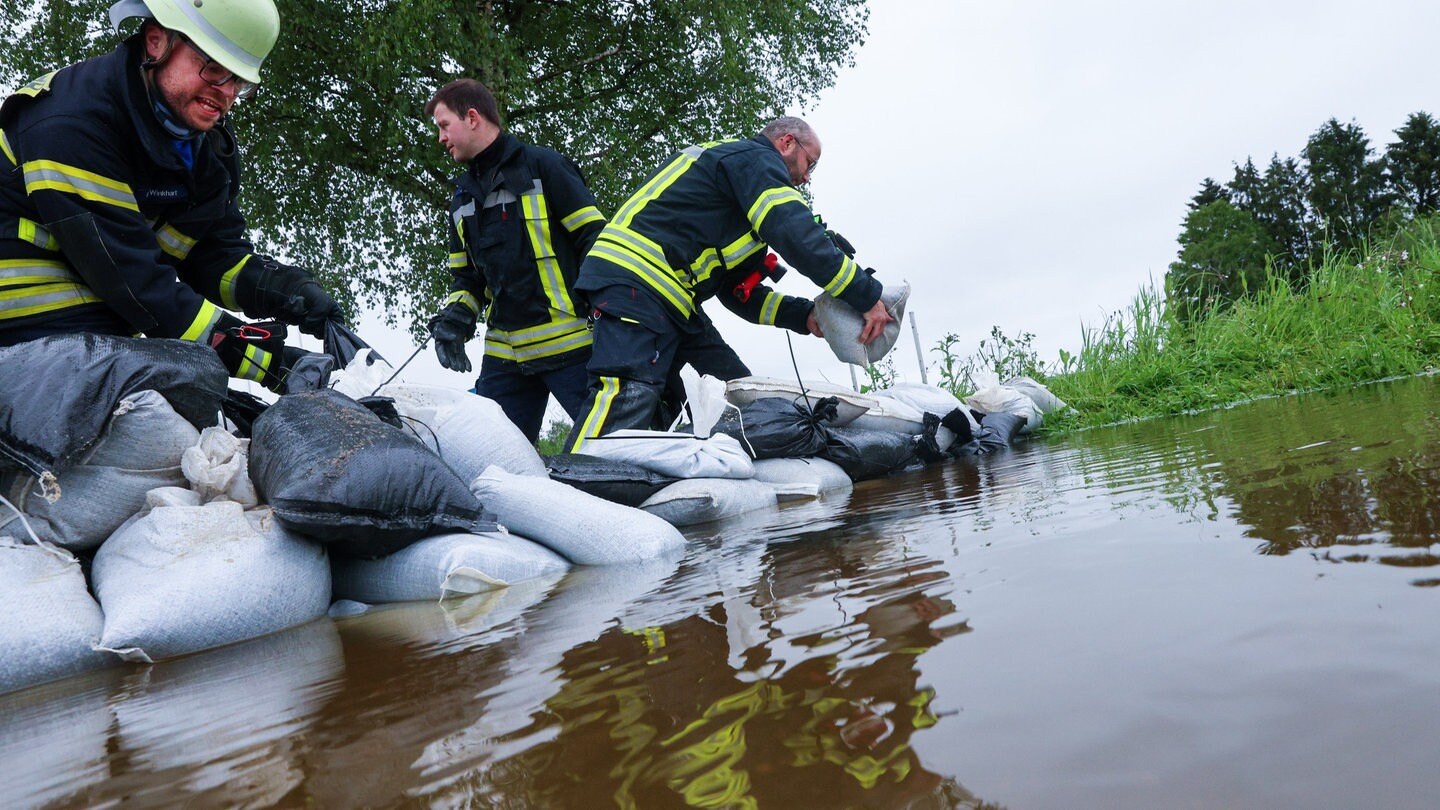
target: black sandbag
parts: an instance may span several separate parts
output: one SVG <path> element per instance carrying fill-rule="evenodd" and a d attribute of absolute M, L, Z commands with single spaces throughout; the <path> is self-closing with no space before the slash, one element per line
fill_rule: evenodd
<path fill-rule="evenodd" d="M 975 432 L 972 440 L 963 444 L 958 442 L 949 449 L 950 454 L 957 457 L 965 456 L 985 455 L 1010 448 L 1020 434 L 1021 429 L 1026 423 L 1026 416 L 999 412 L 979 416 L 980 430 Z"/>
<path fill-rule="evenodd" d="M 754 459 L 783 458 L 808 458 L 819 454 L 825 446 L 827 439 L 825 422 L 833 422 L 838 410 L 838 401 L 834 396 L 821 399 L 812 411 L 803 400 L 797 401 L 771 397 L 756 400 L 739 407 L 738 411 L 727 408 L 713 429 L 713 433 L 724 433 L 738 440 Z"/>
<path fill-rule="evenodd" d="M 855 482 L 898 472 L 919 461 L 916 448 L 923 438 L 900 433 L 849 428 L 832 428 L 827 429 L 827 444 L 818 456 L 838 464 Z"/>
<path fill-rule="evenodd" d="M 96 442 L 120 399 L 147 389 L 159 392 L 177 413 L 199 429 L 214 426 L 227 391 L 228 373 L 214 350 L 189 341 L 88 334 L 55 335 L 0 349 L 0 468 L 23 469 L 40 478 L 59 473 L 74 463 Z"/>
<path fill-rule="evenodd" d="M 550 478 L 600 498 L 628 506 L 637 507 L 655 493 L 678 480 L 622 461 L 611 460 L 589 455 L 565 453 L 546 458 Z"/>
<path fill-rule="evenodd" d="M 370 350 L 372 356 L 368 361 L 367 365 L 383 358 L 368 345 L 359 335 L 339 321 L 327 320 L 325 326 L 322 346 L 323 352 L 333 358 L 339 368 L 347 367 L 357 354 L 365 350 Z"/>
<path fill-rule="evenodd" d="M 496 528 L 464 481 L 438 456 L 412 436 L 386 424 L 364 406 L 331 389 L 282 397 L 254 421 L 248 470 L 259 494 L 286 528 L 327 545 L 334 554 L 367 560 L 393 553 L 425 537 L 445 532 L 484 532 Z"/>

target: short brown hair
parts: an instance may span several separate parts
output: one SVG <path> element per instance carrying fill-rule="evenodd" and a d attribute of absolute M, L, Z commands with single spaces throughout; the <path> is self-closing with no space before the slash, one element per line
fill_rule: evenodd
<path fill-rule="evenodd" d="M 424 109 L 425 116 L 433 116 L 437 105 L 443 103 L 447 108 L 458 116 L 463 117 L 470 109 L 474 109 L 479 115 L 497 126 L 501 126 L 497 103 L 493 95 L 485 85 L 475 79 L 461 78 L 442 86 L 427 103 Z"/>

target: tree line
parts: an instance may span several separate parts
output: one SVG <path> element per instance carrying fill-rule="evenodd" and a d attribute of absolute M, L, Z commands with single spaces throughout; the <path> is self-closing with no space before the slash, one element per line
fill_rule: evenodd
<path fill-rule="evenodd" d="M 1426 112 L 1415 112 L 1394 132 L 1395 139 L 1378 155 L 1360 126 L 1330 118 L 1310 136 L 1298 159 L 1273 156 L 1262 172 L 1250 157 L 1235 166 L 1232 179 L 1223 185 L 1207 177 L 1190 202 L 1178 241 L 1182 249 L 1166 275 L 1166 296 L 1173 311 L 1188 321 L 1279 278 L 1298 290 L 1326 251 L 1351 251 L 1370 239 L 1391 234 L 1404 223 L 1440 209 L 1440 122 Z"/>

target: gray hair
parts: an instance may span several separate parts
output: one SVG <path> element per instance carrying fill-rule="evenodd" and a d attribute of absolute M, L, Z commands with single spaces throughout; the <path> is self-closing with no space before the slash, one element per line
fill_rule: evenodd
<path fill-rule="evenodd" d="M 812 144 L 818 139 L 810 125 L 800 118 L 791 116 L 782 116 L 771 121 L 762 128 L 760 134 L 768 138 L 773 142 L 788 134 L 793 135 L 798 139 L 809 140 Z"/>

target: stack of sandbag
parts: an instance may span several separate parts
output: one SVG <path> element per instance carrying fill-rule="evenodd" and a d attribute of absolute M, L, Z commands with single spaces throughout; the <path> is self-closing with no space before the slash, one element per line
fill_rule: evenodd
<path fill-rule="evenodd" d="M 966 401 L 967 405 L 982 414 L 1007 414 L 1025 418 L 1025 423 L 1020 428 L 1020 433 L 1029 433 L 1041 426 L 1045 415 L 1068 409 L 1068 405 L 1052 393 L 1042 384 L 1030 377 L 1020 376 L 1011 379 L 1000 385 L 986 387 L 972 394 Z"/>
<path fill-rule="evenodd" d="M 389 555 L 427 536 L 449 532 L 485 532 L 496 528 L 480 504 L 454 470 L 415 437 L 384 423 L 365 407 L 333 389 L 282 397 L 254 422 L 248 470 L 262 500 L 272 507 L 278 520 L 287 529 L 326 545 L 335 555 L 365 559 Z"/>
<path fill-rule="evenodd" d="M 196 444 L 200 434 L 188 420 L 176 413 L 166 399 L 154 390 L 146 390 L 122 396 L 97 441 L 72 464 L 57 471 L 49 488 L 27 469 L 0 473 L 1 493 L 25 514 L 39 539 L 74 551 L 93 550 L 145 505 L 146 492 L 159 487 L 186 485 L 180 461 L 186 449 Z M 0 515 L 0 531 L 12 531 L 19 514 Z"/>
<path fill-rule="evenodd" d="M 828 345 L 839 360 L 866 368 L 883 358 L 898 340 L 910 289 L 908 284 L 884 287 L 880 299 L 891 318 L 880 336 L 868 344 L 862 344 L 859 339 L 864 329 L 864 315 L 828 293 L 820 293 L 815 300 L 814 315 Z"/>
<path fill-rule="evenodd" d="M 460 390 L 404 383 L 384 383 L 393 371 L 386 362 L 374 360 L 372 353 L 362 351 L 345 369 L 332 375 L 333 389 L 357 400 L 374 394 L 392 400 L 398 416 L 407 429 L 448 464 L 465 483 L 471 480 L 492 464 L 515 474 L 547 476 L 546 465 L 533 446 L 493 400 Z"/>
<path fill-rule="evenodd" d="M 100 639 L 103 623 L 100 607 L 89 593 L 77 558 L 62 549 L 31 543 L 27 544 L 7 536 L 0 536 L 0 594 L 4 594 L 5 608 L 0 614 L 0 694 L 102 667 L 115 659 L 91 648 Z"/>
<path fill-rule="evenodd" d="M 323 616 L 330 602 L 330 569 L 324 549 L 287 531 L 267 508 L 245 510 L 241 504 L 224 498 L 204 503 L 198 493 L 189 489 L 158 488 L 147 495 L 148 509 L 130 520 L 100 546 L 91 569 L 92 583 L 104 615 L 104 626 L 98 646 L 130 660 L 154 661 L 269 634 Z"/>

